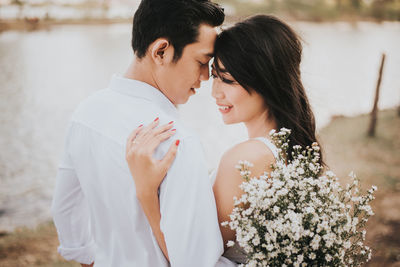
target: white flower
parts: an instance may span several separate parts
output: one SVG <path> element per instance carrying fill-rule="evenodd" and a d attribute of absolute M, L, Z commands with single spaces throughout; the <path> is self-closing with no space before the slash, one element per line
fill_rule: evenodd
<path fill-rule="evenodd" d="M 303 262 L 304 256 L 303 255 L 299 255 L 297 258 L 297 263 L 299 263 L 299 264 Z"/>
<path fill-rule="evenodd" d="M 312 240 L 311 243 L 311 248 L 312 246 L 313 250 L 317 250 L 319 247 L 319 243 L 321 239 L 321 238 L 317 233 Z"/>
<path fill-rule="evenodd" d="M 325 260 L 326 258 L 327 262 L 331 262 L 333 258 L 332 257 L 330 254 L 326 254 L 328 255 L 325 255 Z"/>
<path fill-rule="evenodd" d="M 304 209 L 305 213 L 310 213 L 311 214 L 315 213 L 315 209 L 312 207 L 307 207 Z"/>
<path fill-rule="evenodd" d="M 276 213 L 279 213 L 280 209 L 278 206 L 274 206 L 273 210 L 275 214 Z"/>
<path fill-rule="evenodd" d="M 226 247 L 233 247 L 235 243 L 236 242 L 229 240 L 231 241 L 228 241 L 226 245 L 228 246 Z"/>
<path fill-rule="evenodd" d="M 268 251 L 272 251 L 274 248 L 274 247 L 272 244 L 268 244 L 266 248 L 267 248 Z"/>
<path fill-rule="evenodd" d="M 327 170 L 326 175 L 331 178 L 335 177 L 335 175 L 332 171 L 328 171 Z"/>
<path fill-rule="evenodd" d="M 252 243 L 256 246 L 258 246 L 260 243 L 260 239 L 257 235 L 254 239 L 253 237 Z"/>

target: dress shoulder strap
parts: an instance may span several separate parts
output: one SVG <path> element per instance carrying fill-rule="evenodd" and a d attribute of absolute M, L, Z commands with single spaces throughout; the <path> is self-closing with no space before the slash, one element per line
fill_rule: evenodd
<path fill-rule="evenodd" d="M 270 149 L 274 156 L 277 161 L 278 157 L 278 151 L 275 145 L 268 139 L 264 137 L 257 137 L 252 139 L 258 140 L 262 142 Z"/>

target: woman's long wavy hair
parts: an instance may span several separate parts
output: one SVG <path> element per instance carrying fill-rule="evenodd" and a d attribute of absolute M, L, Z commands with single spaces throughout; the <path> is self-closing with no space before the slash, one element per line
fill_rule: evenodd
<path fill-rule="evenodd" d="M 268 118 L 276 121 L 278 130 L 283 127 L 291 129 L 290 146 L 288 155 L 290 161 L 292 157 L 292 146 L 299 145 L 304 148 L 317 141 L 316 134 L 315 118 L 310 106 L 306 93 L 301 80 L 300 65 L 302 54 L 302 45 L 299 37 L 289 26 L 274 16 L 262 15 L 256 15 L 236 24 L 222 32 L 217 38 L 215 45 L 215 57 L 214 64 L 218 76 L 222 69 L 219 62 L 223 64 L 224 70 L 230 73 L 237 82 L 247 90 L 250 94 L 255 91 L 263 97 L 268 111 Z M 320 163 L 323 164 L 322 153 Z"/>

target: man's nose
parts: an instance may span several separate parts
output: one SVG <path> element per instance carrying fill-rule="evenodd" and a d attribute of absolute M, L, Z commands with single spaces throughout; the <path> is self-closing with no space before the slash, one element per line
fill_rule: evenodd
<path fill-rule="evenodd" d="M 200 79 L 201 81 L 205 81 L 209 80 L 210 75 L 209 70 L 209 66 L 208 64 L 204 66 L 201 69 L 200 75 Z"/>

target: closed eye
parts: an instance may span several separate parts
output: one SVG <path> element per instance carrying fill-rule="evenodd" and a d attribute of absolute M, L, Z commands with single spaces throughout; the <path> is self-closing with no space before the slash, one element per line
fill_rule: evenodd
<path fill-rule="evenodd" d="M 227 84 L 231 84 L 235 83 L 235 81 L 227 79 L 222 77 L 221 79 L 222 81 L 223 82 Z"/>
<path fill-rule="evenodd" d="M 204 63 L 203 63 L 200 61 L 197 62 L 202 66 L 206 66 L 207 64 L 207 67 L 209 62 L 208 61 Z"/>
<path fill-rule="evenodd" d="M 218 76 L 213 72 L 211 72 L 211 77 L 214 79 L 221 79 L 221 81 L 227 84 L 232 84 L 236 83 L 235 81 L 227 79 L 223 77 Z"/>

